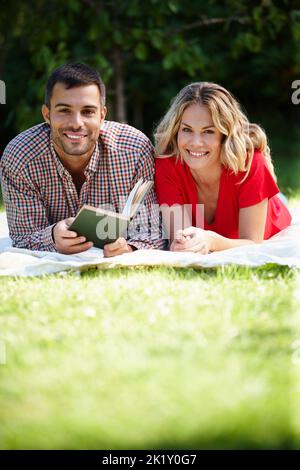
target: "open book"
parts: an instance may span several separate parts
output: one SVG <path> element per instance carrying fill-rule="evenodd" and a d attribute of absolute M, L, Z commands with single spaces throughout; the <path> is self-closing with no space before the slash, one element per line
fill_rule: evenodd
<path fill-rule="evenodd" d="M 103 248 L 105 244 L 111 243 L 124 234 L 134 216 L 135 216 L 142 204 L 146 196 L 153 185 L 153 181 L 143 181 L 143 179 L 139 179 L 130 193 L 123 210 L 121 214 L 111 211 L 87 205 L 83 205 L 68 230 L 76 231 L 78 235 L 85 236 L 88 241 L 92 241 L 96 247 Z"/>

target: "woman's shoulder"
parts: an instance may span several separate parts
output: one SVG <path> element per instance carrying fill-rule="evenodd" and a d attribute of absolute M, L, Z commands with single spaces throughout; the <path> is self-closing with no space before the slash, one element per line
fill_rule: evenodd
<path fill-rule="evenodd" d="M 263 153 L 258 149 L 254 149 L 253 157 L 252 159 L 251 166 L 257 165 L 260 164 L 265 164 L 265 157 Z"/>
<path fill-rule="evenodd" d="M 253 156 L 251 157 L 246 157 L 251 159 L 250 165 L 250 169 L 248 166 L 249 163 L 247 159 L 247 164 L 248 170 L 239 171 L 236 175 L 237 180 L 243 179 L 241 180 L 247 180 L 249 176 L 250 176 L 259 171 L 264 167 L 266 166 L 266 162 L 264 154 L 258 149 L 254 149 Z M 246 177 L 245 179 L 245 175 L 247 175 Z"/>
<path fill-rule="evenodd" d="M 247 170 L 241 170 L 236 173 L 232 170 L 227 168 L 224 170 L 227 176 L 226 181 L 228 185 L 230 183 L 238 188 L 241 184 L 243 186 L 248 184 L 249 181 L 258 177 L 263 174 L 267 171 L 266 161 L 263 153 L 259 149 L 255 149 L 253 155 L 251 159 L 250 168 Z"/>
<path fill-rule="evenodd" d="M 176 160 L 179 158 L 175 155 L 155 155 L 155 163 L 156 165 L 173 166 L 176 164 Z"/>
<path fill-rule="evenodd" d="M 155 177 L 157 182 L 166 181 L 166 180 L 176 182 L 176 185 L 185 178 L 185 171 L 183 163 L 181 161 L 180 157 L 175 155 L 170 156 L 164 156 L 160 157 L 160 156 L 155 157 Z"/>
<path fill-rule="evenodd" d="M 159 169 L 171 171 L 180 171 L 183 167 L 183 165 L 179 157 L 175 155 L 166 155 L 168 156 L 162 155 L 163 156 L 157 155 L 159 156 L 155 156 L 155 165 L 156 169 Z"/>
<path fill-rule="evenodd" d="M 253 155 L 248 173 L 246 179 L 248 179 L 252 177 L 260 177 L 264 175 L 266 174 L 264 173 L 269 173 L 269 171 L 267 163 L 266 158 L 263 153 L 263 152 L 258 149 L 255 149 Z"/>

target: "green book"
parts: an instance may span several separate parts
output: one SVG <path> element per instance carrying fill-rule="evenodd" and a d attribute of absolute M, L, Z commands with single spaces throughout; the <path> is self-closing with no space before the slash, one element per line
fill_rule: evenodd
<path fill-rule="evenodd" d="M 70 226 L 69 230 L 75 231 L 78 235 L 86 237 L 87 241 L 92 241 L 96 247 L 103 248 L 105 244 L 112 243 L 124 234 L 133 218 L 136 214 L 141 206 L 146 196 L 153 185 L 153 181 L 144 181 L 141 178 L 135 185 L 129 195 L 124 208 L 121 214 L 88 205 L 83 205 Z"/>

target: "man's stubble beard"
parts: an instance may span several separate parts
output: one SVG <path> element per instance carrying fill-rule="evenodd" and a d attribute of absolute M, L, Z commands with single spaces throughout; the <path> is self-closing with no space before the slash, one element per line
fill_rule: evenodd
<path fill-rule="evenodd" d="M 80 156 L 93 151 L 95 147 L 96 143 L 89 140 L 88 141 L 84 147 L 76 149 L 77 148 L 73 148 L 71 142 L 70 145 L 64 143 L 60 136 L 59 132 L 56 133 L 56 136 L 53 135 L 53 131 L 51 129 L 51 133 L 52 139 L 56 146 L 57 147 L 63 151 L 66 155 L 76 156 Z"/>

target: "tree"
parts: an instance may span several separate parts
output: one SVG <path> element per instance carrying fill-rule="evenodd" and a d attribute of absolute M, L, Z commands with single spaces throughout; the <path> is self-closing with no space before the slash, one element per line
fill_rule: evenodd
<path fill-rule="evenodd" d="M 73 60 L 86 62 L 100 70 L 108 89 L 109 118 L 121 121 L 128 121 L 150 133 L 154 122 L 159 119 L 171 98 L 182 86 L 191 81 L 206 80 L 221 82 L 237 95 L 246 105 L 263 112 L 272 102 L 283 113 L 295 113 L 295 107 L 291 109 L 290 96 L 291 81 L 300 77 L 300 12 L 297 2 L 282 1 L 275 3 L 270 0 L 246 1 L 227 0 L 223 2 L 191 0 L 150 0 L 142 2 L 135 0 L 74 0 L 70 3 L 57 0 L 33 0 L 26 2 L 16 0 L 0 11 L 0 79 L 5 80 L 7 88 L 7 105 L 0 107 L 6 135 L 4 139 L 40 121 L 40 106 L 43 100 L 45 82 L 50 72 L 62 63 Z"/>

